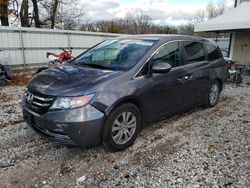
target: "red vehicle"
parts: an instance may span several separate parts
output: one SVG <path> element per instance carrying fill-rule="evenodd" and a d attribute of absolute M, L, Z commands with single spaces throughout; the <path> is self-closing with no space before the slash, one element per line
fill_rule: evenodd
<path fill-rule="evenodd" d="M 61 63 L 63 64 L 74 58 L 72 54 L 72 48 L 71 48 L 68 50 L 67 50 L 63 48 L 58 48 L 60 49 L 64 52 L 59 53 L 61 54 L 56 54 L 51 52 L 47 52 L 47 54 L 46 55 L 49 60 L 50 60 L 48 64 L 49 66 L 53 66 L 57 64 L 57 63 Z"/>
<path fill-rule="evenodd" d="M 237 62 L 232 60 L 231 58 L 224 57 L 225 60 L 227 64 L 227 71 L 228 77 L 228 81 L 232 81 L 231 82 L 239 84 L 242 83 L 242 76 L 241 76 L 244 71 L 245 67 L 245 65 L 237 64 L 236 64 Z"/>
<path fill-rule="evenodd" d="M 38 69 L 37 73 L 38 73 L 49 68 L 50 67 L 56 66 L 59 62 L 59 64 L 63 64 L 66 63 L 74 58 L 74 56 L 72 54 L 72 49 L 74 48 L 69 48 L 69 50 L 67 50 L 63 48 L 58 48 L 63 51 L 60 54 L 56 54 L 51 52 L 47 52 L 46 55 L 49 61 L 47 66 L 42 67 Z"/>

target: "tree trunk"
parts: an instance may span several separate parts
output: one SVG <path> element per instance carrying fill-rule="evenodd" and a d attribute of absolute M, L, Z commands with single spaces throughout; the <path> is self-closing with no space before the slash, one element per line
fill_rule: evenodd
<path fill-rule="evenodd" d="M 40 28 L 41 26 L 41 25 L 39 17 L 39 11 L 37 3 L 37 0 L 32 0 L 34 11 L 34 16 L 35 26 L 36 28 Z"/>
<path fill-rule="evenodd" d="M 21 26 L 24 27 L 29 27 L 29 23 L 28 16 L 29 16 L 28 11 L 28 0 L 23 0 L 21 5 L 20 12 Z"/>
<path fill-rule="evenodd" d="M 51 29 L 54 29 L 55 25 L 55 19 L 58 6 L 58 0 L 54 0 L 53 9 L 52 7 L 51 21 Z"/>
<path fill-rule="evenodd" d="M 0 16 L 1 24 L 4 26 L 9 26 L 8 13 L 8 0 L 0 0 Z"/>

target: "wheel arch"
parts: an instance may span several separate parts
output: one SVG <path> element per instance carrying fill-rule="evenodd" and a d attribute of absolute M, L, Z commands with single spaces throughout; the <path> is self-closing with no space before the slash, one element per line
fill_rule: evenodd
<path fill-rule="evenodd" d="M 220 93 L 222 91 L 223 87 L 223 83 L 222 79 L 218 76 L 213 74 L 210 78 L 209 81 L 210 79 L 209 84 L 209 88 L 216 80 L 219 84 L 220 88 Z"/>
<path fill-rule="evenodd" d="M 220 89 L 219 87 L 221 93 L 223 87 L 222 80 L 219 78 L 217 78 L 213 81 L 217 81 L 219 83 Z"/>
<path fill-rule="evenodd" d="M 143 105 L 140 100 L 139 101 L 136 97 L 128 96 L 130 97 L 126 97 L 122 98 L 116 102 L 110 107 L 106 110 L 106 116 L 107 116 L 117 107 L 121 105 L 126 103 L 130 103 L 136 106 L 139 110 L 141 114 L 142 122 L 142 128 L 144 124 L 145 110 L 145 109 Z"/>

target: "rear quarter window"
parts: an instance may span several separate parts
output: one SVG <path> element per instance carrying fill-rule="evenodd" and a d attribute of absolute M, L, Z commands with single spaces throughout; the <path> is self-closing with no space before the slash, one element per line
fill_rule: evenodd
<path fill-rule="evenodd" d="M 205 44 L 206 49 L 207 51 L 208 61 L 213 61 L 221 58 L 222 57 L 221 54 L 220 49 L 216 46 L 208 44 Z"/>

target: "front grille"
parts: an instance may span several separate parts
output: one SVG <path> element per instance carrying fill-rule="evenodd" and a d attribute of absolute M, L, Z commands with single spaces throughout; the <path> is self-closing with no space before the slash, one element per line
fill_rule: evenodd
<path fill-rule="evenodd" d="M 46 113 L 49 109 L 54 100 L 54 97 L 41 94 L 32 92 L 28 90 L 25 93 L 25 102 L 28 107 L 32 110 L 40 114 Z"/>

